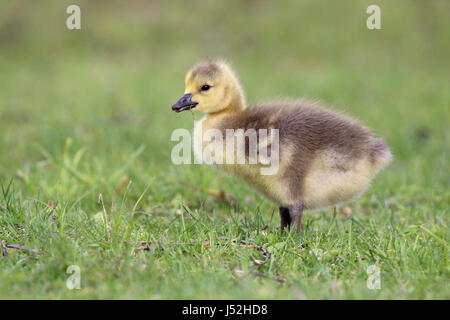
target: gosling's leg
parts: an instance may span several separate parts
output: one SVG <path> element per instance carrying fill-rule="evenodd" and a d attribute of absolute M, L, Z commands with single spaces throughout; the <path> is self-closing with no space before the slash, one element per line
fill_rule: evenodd
<path fill-rule="evenodd" d="M 297 223 L 297 233 L 300 233 L 301 229 L 301 223 L 303 211 L 303 204 L 298 204 L 290 206 L 289 207 L 290 223 L 291 227 L 294 223 Z"/>
<path fill-rule="evenodd" d="M 283 231 L 286 226 L 289 227 L 291 223 L 291 218 L 289 213 L 289 209 L 285 207 L 279 207 L 281 220 L 281 233 L 283 233 Z"/>

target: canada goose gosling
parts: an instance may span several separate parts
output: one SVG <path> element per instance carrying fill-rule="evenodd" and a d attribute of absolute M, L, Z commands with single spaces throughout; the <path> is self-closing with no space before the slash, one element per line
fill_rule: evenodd
<path fill-rule="evenodd" d="M 353 119 L 324 108 L 317 103 L 302 99 L 296 100 L 280 100 L 248 107 L 243 90 L 236 75 L 227 63 L 220 61 L 203 61 L 194 65 L 188 72 L 185 78 L 185 93 L 171 108 L 177 112 L 193 109 L 207 114 L 200 120 L 195 122 L 193 147 L 195 156 L 201 155 L 206 146 L 211 147 L 204 139 L 204 134 L 210 129 L 220 130 L 224 136 L 227 129 L 255 130 L 272 128 L 278 129 L 279 147 L 279 167 L 277 173 L 270 175 L 264 175 L 258 170 L 265 165 L 260 164 L 215 164 L 221 169 L 243 179 L 280 206 L 281 230 L 296 223 L 300 233 L 303 209 L 318 209 L 335 205 L 341 202 L 355 199 L 366 189 L 373 177 L 391 161 L 391 151 L 383 140 L 375 137 L 369 129 L 359 124 Z M 228 150 L 221 144 L 213 144 L 214 152 L 226 158 Z M 252 151 L 246 145 L 245 156 L 247 161 Z"/>

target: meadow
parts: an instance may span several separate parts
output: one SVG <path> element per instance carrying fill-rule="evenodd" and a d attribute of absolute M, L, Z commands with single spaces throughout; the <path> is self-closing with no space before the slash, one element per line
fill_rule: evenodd
<path fill-rule="evenodd" d="M 287 1 L 282 5 L 273 1 L 99 1 L 5 1 L 0 4 L 0 240 L 4 257 L 0 256 L 0 299 L 449 299 L 449 187 L 450 107 L 450 3 L 446 1 L 380 1 L 382 29 L 366 29 L 367 8 L 374 1 Z M 171 133 L 178 128 L 190 128 L 201 115 L 194 112 L 174 113 L 170 107 L 184 92 L 184 74 L 197 59 L 224 57 L 236 66 L 250 103 L 284 96 L 317 99 L 360 120 L 388 142 L 395 159 L 376 179 L 360 199 L 333 209 L 304 213 L 302 233 L 280 235 L 278 207 L 241 182 L 201 165 L 173 165 Z M 66 29 L 66 7 L 77 3 L 81 9 L 81 30 Z M 67 267 L 77 265 L 81 273 L 81 289 L 67 289 Z M 366 284 L 374 265 L 379 272 L 380 289 L 370 289 Z M 265 264 L 263 252 L 250 245 L 261 245 L 271 256 Z"/>

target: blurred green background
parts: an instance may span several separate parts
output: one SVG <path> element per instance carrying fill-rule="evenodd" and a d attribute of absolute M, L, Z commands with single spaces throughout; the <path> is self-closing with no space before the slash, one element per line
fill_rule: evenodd
<path fill-rule="evenodd" d="M 394 163 L 374 181 L 373 186 L 356 206 L 360 209 L 370 204 L 374 196 L 397 203 L 400 213 L 392 219 L 407 226 L 425 223 L 435 227 L 434 234 L 447 242 L 449 191 L 448 155 L 449 143 L 450 1 L 255 1 L 0 1 L 0 181 L 4 186 L 14 179 L 14 196 L 24 203 L 30 199 L 56 203 L 56 208 L 74 208 L 90 217 L 101 211 L 97 199 L 100 192 L 113 212 L 121 201 L 131 209 L 147 185 L 149 187 L 138 205 L 144 212 L 165 211 L 170 216 L 160 222 L 165 225 L 176 216 L 180 201 L 205 212 L 218 212 L 216 222 L 224 224 L 230 207 L 209 195 L 211 190 L 225 190 L 234 197 L 241 208 L 231 210 L 251 212 L 258 207 L 267 223 L 274 207 L 246 186 L 199 166 L 174 166 L 170 160 L 171 148 L 176 144 L 169 139 L 174 128 L 191 128 L 193 120 L 201 115 L 188 113 L 176 114 L 169 108 L 184 92 L 184 75 L 188 68 L 199 59 L 221 57 L 232 62 L 241 78 L 250 103 L 285 96 L 318 99 L 354 116 L 386 139 L 394 154 Z M 27 270 L 45 269 L 54 262 L 54 275 L 29 278 L 26 291 L 21 284 L 29 273 L 13 260 L 1 262 L 4 285 L 0 297 L 73 297 L 63 288 L 40 291 L 32 283 L 48 283 L 64 276 L 65 261 L 57 253 L 41 266 L 26 264 Z M 0 241 L 12 243 L 18 242 L 51 250 L 51 239 L 36 233 L 23 234 L 9 226 L 40 222 L 42 235 L 48 222 L 37 214 L 19 210 L 18 216 L 12 215 L 5 196 L 0 205 Z M 156 295 L 150 288 L 144 298 L 250 297 L 269 298 L 292 298 L 296 295 L 286 289 L 260 292 L 248 285 L 248 291 L 229 292 L 210 279 L 207 297 L 193 286 Z M 439 287 L 442 277 L 448 281 L 448 254 L 438 245 L 430 245 L 430 258 L 440 261 L 427 280 L 438 288 L 430 291 L 426 285 L 413 285 L 406 298 L 448 297 L 448 287 Z M 71 3 L 81 6 L 81 30 L 68 30 L 66 9 Z M 366 7 L 375 3 L 381 7 L 381 30 L 368 30 Z M 398 290 L 373 296 L 365 291 L 350 294 L 348 288 L 337 298 L 396 297 Z M 93 283 L 85 297 L 135 297 L 132 292 L 105 294 Z M 89 246 L 93 241 L 80 237 L 75 228 L 69 238 L 80 246 Z M 312 298 L 334 297 L 318 289 L 308 294 Z M 157 238 L 170 234 L 159 229 L 150 236 Z M 131 180 L 133 184 L 124 200 L 124 188 Z M 23 271 L 22 277 L 5 276 L 8 269 L 11 274 Z M 138 232 L 133 232 L 137 240 L 142 240 Z M 272 223 L 279 221 L 276 213 Z M 161 267 L 160 272 L 171 272 Z"/>

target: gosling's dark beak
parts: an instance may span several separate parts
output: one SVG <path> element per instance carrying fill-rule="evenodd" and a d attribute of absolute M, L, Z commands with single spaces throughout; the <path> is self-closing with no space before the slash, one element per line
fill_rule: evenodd
<path fill-rule="evenodd" d="M 198 103 L 199 102 L 194 102 L 190 99 L 192 99 L 192 95 L 193 94 L 189 93 L 187 94 L 186 94 L 182 97 L 172 106 L 172 110 L 178 112 L 191 109 L 195 107 Z"/>

